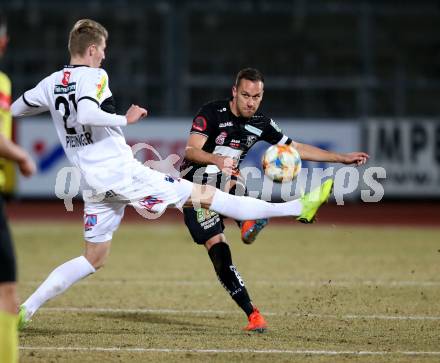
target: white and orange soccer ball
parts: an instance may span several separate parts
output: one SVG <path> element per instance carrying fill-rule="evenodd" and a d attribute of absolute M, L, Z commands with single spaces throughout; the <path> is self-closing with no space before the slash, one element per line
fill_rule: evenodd
<path fill-rule="evenodd" d="M 287 182 L 296 178 L 301 169 L 301 159 L 297 150 L 292 145 L 271 145 L 264 153 L 262 159 L 262 164 L 265 175 L 275 182 Z"/>

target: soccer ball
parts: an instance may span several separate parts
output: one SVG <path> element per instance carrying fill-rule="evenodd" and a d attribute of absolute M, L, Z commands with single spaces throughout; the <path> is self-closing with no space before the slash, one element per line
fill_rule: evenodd
<path fill-rule="evenodd" d="M 297 150 L 292 145 L 280 145 L 276 144 L 269 147 L 264 153 L 262 159 L 262 164 L 264 172 L 269 178 L 276 182 L 284 182 L 293 180 L 299 173 L 301 169 L 301 159 Z"/>

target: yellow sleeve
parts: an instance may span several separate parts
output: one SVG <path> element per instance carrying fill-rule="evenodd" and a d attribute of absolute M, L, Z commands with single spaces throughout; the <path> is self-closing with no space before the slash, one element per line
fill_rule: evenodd
<path fill-rule="evenodd" d="M 12 136 L 12 119 L 10 111 L 11 99 L 11 83 L 8 77 L 4 72 L 0 72 L 0 132 L 6 137 L 10 139 Z"/>
<path fill-rule="evenodd" d="M 11 82 L 8 76 L 4 73 L 0 71 L 0 133 L 10 140 L 12 137 L 12 116 L 10 111 L 11 99 Z M 2 159 L 0 159 L 0 191 L 8 193 L 13 192 L 15 184 L 15 167 L 13 162 Z"/>

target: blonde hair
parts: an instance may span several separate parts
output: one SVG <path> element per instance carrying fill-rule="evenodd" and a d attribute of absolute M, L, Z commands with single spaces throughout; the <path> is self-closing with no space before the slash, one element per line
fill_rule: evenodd
<path fill-rule="evenodd" d="M 70 32 L 69 36 L 69 40 L 68 47 L 69 51 L 72 56 L 76 55 L 83 56 L 90 45 L 95 44 L 100 44 L 103 40 L 107 40 L 108 36 L 108 31 L 102 25 L 95 21 L 90 19 L 81 19 L 76 22 Z"/>

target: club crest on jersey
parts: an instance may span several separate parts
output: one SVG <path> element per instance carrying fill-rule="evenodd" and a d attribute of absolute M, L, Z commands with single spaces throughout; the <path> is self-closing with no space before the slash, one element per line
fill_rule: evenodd
<path fill-rule="evenodd" d="M 227 136 L 227 133 L 223 131 L 224 132 L 222 132 L 216 137 L 215 141 L 217 145 L 223 145 Z"/>
<path fill-rule="evenodd" d="M 201 131 L 205 131 L 207 127 L 207 123 L 206 119 L 202 116 L 198 116 L 193 120 L 193 124 L 192 127 L 194 130 Z"/>
<path fill-rule="evenodd" d="M 97 89 L 96 96 L 98 100 L 102 97 L 104 92 L 107 85 L 107 77 L 104 75 L 103 75 L 99 83 L 98 85 L 97 83 Z"/>
<path fill-rule="evenodd" d="M 69 83 L 71 72 L 69 71 L 64 71 L 63 74 L 63 78 L 61 82 L 64 86 L 67 86 Z"/>
<path fill-rule="evenodd" d="M 84 223 L 85 231 L 90 231 L 97 223 L 97 215 L 93 214 L 85 214 L 84 219 Z"/>

